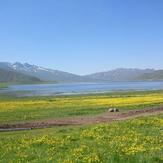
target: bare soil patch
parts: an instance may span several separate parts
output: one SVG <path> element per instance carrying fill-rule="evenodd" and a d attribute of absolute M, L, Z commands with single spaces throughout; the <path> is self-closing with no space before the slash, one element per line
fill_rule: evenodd
<path fill-rule="evenodd" d="M 108 112 L 95 116 L 91 117 L 74 117 L 55 119 L 41 120 L 29 122 L 9 124 L 4 124 L 0 125 L 0 132 L 3 131 L 9 131 L 24 130 L 28 130 L 32 129 L 49 127 L 56 126 L 76 125 L 94 124 L 101 123 L 109 123 L 115 121 L 120 121 L 128 119 L 136 118 L 137 117 L 146 116 L 155 115 L 163 113 L 163 106 L 159 106 L 161 107 L 155 107 L 144 109 L 134 110 L 123 112 L 118 112 L 114 113 Z"/>

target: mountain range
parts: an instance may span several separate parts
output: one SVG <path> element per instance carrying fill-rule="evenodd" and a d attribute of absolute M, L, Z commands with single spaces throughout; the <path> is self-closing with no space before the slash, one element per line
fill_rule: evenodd
<path fill-rule="evenodd" d="M 28 83 L 41 82 L 41 80 L 35 77 L 27 75 L 17 72 L 11 70 L 7 70 L 3 69 L 0 68 L 0 82 L 4 82 L 2 83 L 7 82 L 22 83 Z"/>
<path fill-rule="evenodd" d="M 33 65 L 26 63 L 23 64 L 19 62 L 13 63 L 4 62 L 0 62 L 0 82 L 42 82 L 40 81 L 49 82 L 97 82 L 118 81 L 132 81 L 153 80 L 163 80 L 163 70 L 145 69 L 129 69 L 121 68 L 104 72 L 101 72 L 87 75 L 83 75 L 83 76 L 70 73 L 62 71 L 50 69 L 42 67 L 35 65 Z"/>

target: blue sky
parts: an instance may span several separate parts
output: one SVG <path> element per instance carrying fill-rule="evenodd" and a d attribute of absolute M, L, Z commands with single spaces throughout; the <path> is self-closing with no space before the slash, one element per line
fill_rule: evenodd
<path fill-rule="evenodd" d="M 163 0 L 22 0 L 0 0 L 0 61 L 16 62 L 14 61 L 25 62 L 35 64 L 49 68 L 57 69 L 79 74 L 86 74 L 99 71 L 108 70 L 121 67 L 126 68 L 154 68 L 158 69 L 163 68 Z"/>

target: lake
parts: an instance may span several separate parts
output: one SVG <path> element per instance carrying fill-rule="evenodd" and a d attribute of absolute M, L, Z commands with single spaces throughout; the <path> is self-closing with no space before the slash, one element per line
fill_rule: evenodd
<path fill-rule="evenodd" d="M 98 83 L 79 83 L 59 84 L 42 84 L 22 85 L 10 85 L 8 88 L 0 90 L 0 92 L 1 94 L 6 93 L 11 94 L 15 94 L 19 96 L 31 96 L 42 95 L 40 96 L 49 95 L 57 95 L 76 94 L 95 93 L 110 92 L 115 91 L 119 91 L 138 90 L 163 90 L 163 82 L 154 81 L 148 82 L 118 82 Z"/>

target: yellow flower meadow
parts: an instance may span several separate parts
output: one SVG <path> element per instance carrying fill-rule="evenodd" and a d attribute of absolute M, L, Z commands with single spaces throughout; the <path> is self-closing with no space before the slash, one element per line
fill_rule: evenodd
<path fill-rule="evenodd" d="M 78 128 L 60 130 L 56 132 L 54 129 L 46 129 L 30 131 L 25 131 L 18 133 L 14 131 L 14 136 L 10 134 L 5 134 L 0 135 L 0 159 L 3 162 L 50 162 L 56 162 L 75 163 L 79 162 L 86 163 L 96 163 L 115 162 L 128 160 L 128 162 L 133 162 L 131 161 L 137 159 L 137 162 L 156 162 L 151 160 L 155 158 L 161 162 L 163 151 L 162 121 L 162 116 L 154 117 L 139 118 L 138 119 L 123 121 L 125 122 L 116 122 L 109 124 L 103 124 L 86 127 L 80 129 Z"/>
<path fill-rule="evenodd" d="M 107 111 L 107 108 L 112 107 L 118 107 L 122 109 L 131 108 L 136 108 L 140 106 L 144 107 L 146 106 L 163 104 L 163 94 L 159 93 L 152 93 L 142 94 L 136 93 L 138 94 L 127 96 L 118 96 L 96 95 L 89 96 L 91 95 L 87 95 L 79 97 L 63 97 L 37 98 L 30 98 L 24 99 L 26 98 L 18 99 L 0 100 L 0 113 L 1 117 L 0 122 L 10 122 L 30 120 L 49 118 L 55 118 L 71 116 L 80 115 L 87 115 L 98 114 Z"/>

